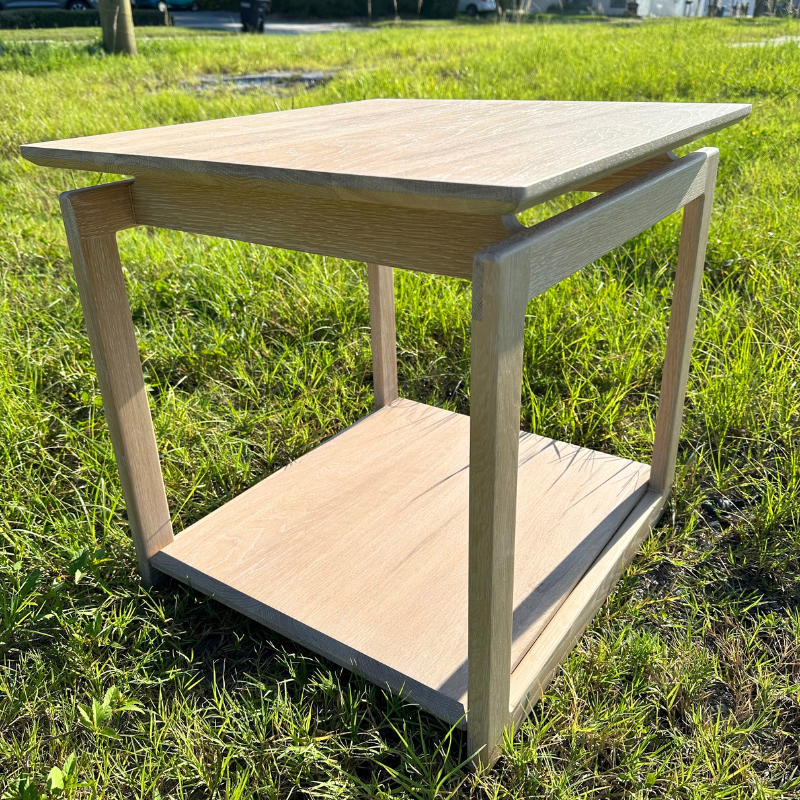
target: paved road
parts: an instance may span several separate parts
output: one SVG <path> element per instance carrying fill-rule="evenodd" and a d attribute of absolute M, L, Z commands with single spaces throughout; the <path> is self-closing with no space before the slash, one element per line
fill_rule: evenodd
<path fill-rule="evenodd" d="M 239 15 L 233 12 L 219 11 L 202 11 L 198 12 L 180 11 L 174 11 L 172 14 L 175 25 L 190 28 L 218 29 L 229 30 L 241 30 L 241 25 Z M 358 25 L 348 22 L 321 22 L 317 23 L 291 22 L 268 18 L 265 24 L 264 34 L 281 35 L 296 35 L 304 33 L 319 33 L 355 29 Z"/>
<path fill-rule="evenodd" d="M 776 45 L 791 42 L 796 42 L 800 43 L 800 36 L 781 36 L 753 42 L 745 42 L 733 43 L 729 46 L 736 47 L 746 47 L 757 46 Z"/>

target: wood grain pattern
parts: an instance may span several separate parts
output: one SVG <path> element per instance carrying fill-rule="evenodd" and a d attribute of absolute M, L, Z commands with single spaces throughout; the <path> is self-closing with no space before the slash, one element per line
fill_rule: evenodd
<path fill-rule="evenodd" d="M 652 462 L 652 488 L 667 494 L 673 483 L 691 355 L 713 200 L 719 151 L 711 148 L 705 150 L 708 164 L 704 193 L 686 206 L 682 226 L 665 359 L 663 370 Z"/>
<path fill-rule="evenodd" d="M 583 634 L 588 625 L 607 598 L 626 567 L 630 564 L 642 543 L 662 513 L 667 497 L 651 489 L 645 493 L 598 558 L 558 610 L 540 636 L 512 673 L 511 680 L 511 726 L 517 727 L 539 699 L 559 666 Z"/>
<path fill-rule="evenodd" d="M 351 200 L 385 202 L 371 192 L 401 195 L 425 208 L 450 209 L 463 213 L 512 214 L 636 164 L 740 120 L 750 112 L 750 105 L 722 104 L 379 99 L 103 135 L 22 146 L 25 158 L 42 165 L 135 175 L 150 170 L 255 179 L 343 189 L 355 193 Z"/>
<path fill-rule="evenodd" d="M 71 221 L 78 236 L 88 238 L 114 233 L 137 225 L 134 214 L 131 193 L 132 180 L 126 180 L 78 189 L 63 194 L 69 198 Z"/>
<path fill-rule="evenodd" d="M 369 298 L 375 408 L 380 409 L 398 398 L 394 282 L 394 272 L 392 268 L 369 263 L 368 270 Z"/>
<path fill-rule="evenodd" d="M 151 583 L 162 570 L 457 724 L 468 724 L 468 745 L 478 764 L 492 764 L 505 726 L 522 718 L 596 611 L 663 507 L 673 477 L 716 170 L 717 150 L 705 149 L 678 160 L 667 150 L 746 117 L 750 106 L 726 104 L 586 103 L 384 100 L 331 106 L 25 146 L 23 155 L 38 164 L 134 174 L 136 180 L 64 194 L 62 209 L 142 575 Z M 173 538 L 153 430 L 114 233 L 138 223 L 368 262 L 376 412 Z M 519 432 L 523 326 L 526 301 L 683 206 L 685 212 L 651 472 L 640 464 Z M 473 279 L 471 418 L 397 399 L 393 266 Z M 578 187 L 605 194 L 522 232 L 513 214 Z"/>
<path fill-rule="evenodd" d="M 467 215 L 444 212 L 431 213 L 423 210 L 300 196 L 289 187 L 282 188 L 253 181 L 224 181 L 214 184 L 178 182 L 148 175 L 136 179 L 130 189 L 137 223 L 343 258 L 471 279 L 474 253 L 511 235 L 500 216 Z"/>
<path fill-rule="evenodd" d="M 158 578 L 150 566 L 150 558 L 165 545 L 173 541 L 173 534 L 142 370 L 115 235 L 82 236 L 80 232 L 100 227 L 93 214 L 103 208 L 107 225 L 117 225 L 129 215 L 130 201 L 126 187 L 112 185 L 65 193 L 60 196 L 63 217 L 104 407 L 122 485 L 126 508 L 140 570 L 145 583 L 151 584 Z M 93 218 L 85 218 L 88 209 Z"/>
<path fill-rule="evenodd" d="M 508 717 L 512 642 L 517 485 L 523 343 L 529 269 L 525 258 L 498 263 L 482 262 L 479 279 L 473 283 L 473 293 L 480 293 L 480 315 L 472 319 L 470 413 L 469 549 L 469 594 L 468 611 L 469 679 L 468 750 L 477 765 L 493 763 Z"/>
<path fill-rule="evenodd" d="M 641 177 L 659 168 L 669 165 L 678 158 L 672 150 L 665 153 L 660 154 L 640 163 L 624 169 L 580 187 L 579 191 L 594 192 L 605 192 L 615 188 L 636 178 Z"/>
<path fill-rule="evenodd" d="M 705 192 L 711 155 L 717 151 L 713 149 L 701 149 L 685 157 L 599 196 L 589 200 L 484 250 L 475 256 L 474 263 L 510 263 L 512 259 L 524 259 L 530 271 L 529 297 L 534 297 L 682 207 Z"/>
<path fill-rule="evenodd" d="M 152 558 L 154 566 L 329 658 L 407 696 L 450 723 L 462 722 L 467 704 L 468 667 L 469 417 L 400 399 L 360 421 L 193 525 Z M 518 662 L 645 491 L 649 470 L 646 466 L 529 434 L 520 434 L 512 658 Z"/>

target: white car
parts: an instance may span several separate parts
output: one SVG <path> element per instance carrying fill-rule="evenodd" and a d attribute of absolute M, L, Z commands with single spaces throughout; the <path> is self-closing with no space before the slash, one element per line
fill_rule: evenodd
<path fill-rule="evenodd" d="M 497 10 L 496 0 L 459 0 L 458 9 L 458 13 L 466 14 L 473 17 L 483 14 L 494 12 Z"/>

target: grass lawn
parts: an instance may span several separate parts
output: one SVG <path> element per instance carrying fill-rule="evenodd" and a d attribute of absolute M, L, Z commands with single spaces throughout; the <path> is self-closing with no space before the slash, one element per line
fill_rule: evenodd
<path fill-rule="evenodd" d="M 145 798 L 265 797 L 766 798 L 800 796 L 800 115 L 800 49 L 795 42 L 739 47 L 733 45 L 800 34 L 800 24 L 779 20 L 670 20 L 639 23 L 408 26 L 300 37 L 186 36 L 141 39 L 139 59 L 104 57 L 92 31 L 61 31 L 0 33 L 0 214 L 0 796 L 36 798 L 54 765 L 66 769 L 67 796 Z M 463 734 L 175 582 L 148 592 L 140 584 L 58 208 L 57 192 L 111 178 L 37 168 L 18 156 L 20 143 L 379 96 L 752 102 L 751 119 L 702 142 L 721 148 L 721 164 L 674 497 L 656 531 L 494 769 L 476 776 L 458 768 L 467 755 Z M 139 229 L 119 235 L 174 524 L 178 531 L 369 411 L 372 397 L 365 265 L 168 232 Z M 649 458 L 680 222 L 675 216 L 529 304 L 522 408 L 524 429 L 642 460 Z M 467 413 L 469 406 L 469 287 L 461 281 L 399 273 L 397 297 L 401 393 L 410 398 Z M 331 81 L 308 92 L 195 88 L 201 76 L 296 69 L 339 70 Z M 567 205 L 562 200 L 524 215 L 528 223 Z"/>

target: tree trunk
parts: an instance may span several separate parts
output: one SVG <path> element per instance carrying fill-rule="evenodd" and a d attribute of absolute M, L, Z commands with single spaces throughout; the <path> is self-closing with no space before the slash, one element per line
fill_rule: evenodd
<path fill-rule="evenodd" d="M 99 0 L 98 5 L 103 37 L 103 46 L 107 53 L 121 53 L 129 55 L 137 55 L 137 51 L 130 0 Z"/>

